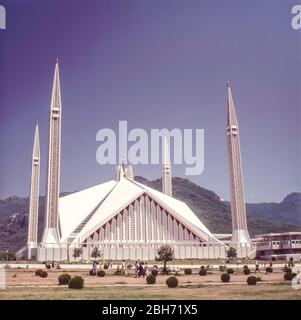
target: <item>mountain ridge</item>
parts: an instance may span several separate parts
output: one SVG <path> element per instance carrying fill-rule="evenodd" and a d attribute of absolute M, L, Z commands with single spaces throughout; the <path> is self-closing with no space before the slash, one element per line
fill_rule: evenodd
<path fill-rule="evenodd" d="M 213 233 L 231 233 L 231 209 L 229 201 L 224 201 L 213 191 L 204 188 L 185 178 L 173 177 L 173 196 L 178 199 L 185 202 L 195 213 L 208 228 Z M 258 234 L 272 232 L 301 231 L 301 193 L 293 192 L 285 197 L 281 203 L 260 203 L 256 204 L 246 203 L 248 227 L 251 236 Z M 16 196 L 12 196 L 4 200 L 0 200 L 0 250 L 8 250 L 15 251 L 22 247 L 26 243 L 28 219 L 28 210 L 29 198 L 24 198 Z M 162 191 L 162 183 L 161 179 L 151 180 L 136 175 L 135 180 L 159 191 Z M 44 211 L 44 196 L 40 196 L 39 207 L 39 218 L 38 239 L 41 239 L 43 229 Z M 71 192 L 63 192 L 61 196 L 73 193 Z"/>

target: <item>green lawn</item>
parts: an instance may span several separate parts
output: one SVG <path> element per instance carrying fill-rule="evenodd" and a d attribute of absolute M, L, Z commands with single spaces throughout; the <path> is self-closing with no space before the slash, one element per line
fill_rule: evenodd
<path fill-rule="evenodd" d="M 211 300 L 218 299 L 229 299 L 233 300 L 238 299 L 270 299 L 274 300 L 291 299 L 301 299 L 301 290 L 296 290 L 291 287 L 290 283 L 277 283 L 273 284 L 259 284 L 255 286 L 229 284 L 225 285 L 202 285 L 179 287 L 174 289 L 170 289 L 166 287 L 149 286 L 137 287 L 98 287 L 86 288 L 79 290 L 71 290 L 66 287 L 52 288 L 11 288 L 4 290 L 0 290 L 0 299 L 20 299 L 25 300 L 29 299 L 33 300 L 38 299 L 91 299 L 95 300 L 116 299 L 126 300 L 137 299 L 152 299 L 159 300 L 172 299 L 203 300 L 207 299 Z"/>

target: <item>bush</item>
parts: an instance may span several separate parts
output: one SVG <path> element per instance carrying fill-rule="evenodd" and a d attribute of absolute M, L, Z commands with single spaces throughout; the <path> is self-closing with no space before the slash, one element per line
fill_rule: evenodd
<path fill-rule="evenodd" d="M 257 278 L 254 276 L 249 276 L 247 279 L 248 286 L 249 285 L 256 285 L 257 281 Z"/>
<path fill-rule="evenodd" d="M 47 264 L 46 267 L 49 271 L 51 269 L 51 265 L 49 264 Z"/>
<path fill-rule="evenodd" d="M 199 275 L 202 276 L 206 276 L 207 274 L 207 270 L 204 268 L 199 270 Z"/>
<path fill-rule="evenodd" d="M 108 269 L 108 265 L 106 264 L 105 263 L 103 268 L 105 269 Z"/>
<path fill-rule="evenodd" d="M 118 276 L 122 275 L 122 271 L 120 270 L 116 270 L 114 273 L 114 275 Z"/>
<path fill-rule="evenodd" d="M 266 270 L 267 273 L 272 273 L 273 272 L 273 268 L 271 267 L 267 267 Z"/>
<path fill-rule="evenodd" d="M 49 274 L 45 271 L 43 271 L 38 275 L 42 278 L 46 278 L 48 275 Z"/>
<path fill-rule="evenodd" d="M 245 275 L 249 275 L 250 273 L 250 269 L 249 268 L 245 268 L 244 270 L 243 268 L 243 272 Z"/>
<path fill-rule="evenodd" d="M 291 281 L 296 275 L 296 273 L 291 272 L 289 273 L 285 273 L 284 275 L 284 279 L 287 281 Z"/>
<path fill-rule="evenodd" d="M 59 285 L 67 285 L 70 281 L 71 280 L 71 276 L 68 274 L 63 274 L 59 276 L 58 279 Z"/>
<path fill-rule="evenodd" d="M 146 278 L 147 285 L 148 284 L 155 284 L 156 282 L 156 276 L 152 275 L 148 275 Z"/>
<path fill-rule="evenodd" d="M 35 272 L 35 276 L 40 276 L 40 274 L 44 271 L 41 269 L 37 269 Z"/>
<path fill-rule="evenodd" d="M 230 274 L 229 273 L 225 273 L 221 275 L 221 281 L 224 282 L 229 282 L 230 280 Z"/>
<path fill-rule="evenodd" d="M 97 272 L 97 276 L 100 277 L 104 277 L 105 275 L 105 271 L 104 270 L 100 270 Z"/>
<path fill-rule="evenodd" d="M 90 277 L 91 276 L 94 276 L 95 275 L 93 270 L 92 268 L 89 272 Z"/>
<path fill-rule="evenodd" d="M 285 266 L 284 269 L 284 273 L 291 273 L 292 271 L 293 270 L 289 267 Z"/>
<path fill-rule="evenodd" d="M 172 276 L 170 277 L 167 279 L 166 278 L 166 283 L 169 288 L 174 288 L 178 286 L 178 279 L 176 277 Z"/>
<path fill-rule="evenodd" d="M 244 265 L 243 268 L 244 269 L 249 269 L 248 265 Z"/>
<path fill-rule="evenodd" d="M 234 273 L 234 269 L 230 268 L 228 268 L 227 271 L 228 274 L 233 274 Z"/>
<path fill-rule="evenodd" d="M 84 285 L 84 280 L 83 278 L 79 276 L 76 276 L 72 278 L 69 282 L 69 288 L 72 289 L 82 289 Z"/>
<path fill-rule="evenodd" d="M 192 273 L 192 269 L 191 268 L 188 268 L 184 269 L 184 274 L 187 275 L 191 275 Z"/>
<path fill-rule="evenodd" d="M 271 259 L 272 261 L 276 261 L 276 257 L 272 257 Z"/>
<path fill-rule="evenodd" d="M 157 269 L 153 269 L 151 272 L 151 275 L 156 276 L 154 277 L 158 276 L 158 270 Z"/>

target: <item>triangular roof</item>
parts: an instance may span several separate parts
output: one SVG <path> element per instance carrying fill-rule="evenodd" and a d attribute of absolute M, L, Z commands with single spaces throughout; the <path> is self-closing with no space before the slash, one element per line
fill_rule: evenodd
<path fill-rule="evenodd" d="M 72 234 L 75 238 L 74 242 L 78 241 L 82 242 L 126 207 L 138 198 L 143 194 L 147 194 L 152 199 L 200 238 L 206 241 L 219 242 L 188 206 L 183 202 L 135 181 L 123 177 L 117 182 L 113 180 L 61 198 L 59 207 L 60 215 L 60 219 L 62 230 L 62 241 L 66 240 L 81 223 L 84 224 L 77 234 Z"/>

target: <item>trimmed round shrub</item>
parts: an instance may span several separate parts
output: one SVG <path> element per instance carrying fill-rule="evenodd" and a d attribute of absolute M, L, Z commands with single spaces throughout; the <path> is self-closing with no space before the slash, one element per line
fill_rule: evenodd
<path fill-rule="evenodd" d="M 291 272 L 289 273 L 285 273 L 284 276 L 284 280 L 289 281 L 291 281 L 296 275 L 296 273 Z"/>
<path fill-rule="evenodd" d="M 146 278 L 147 285 L 148 284 L 155 284 L 156 282 L 156 276 L 152 275 L 148 275 Z"/>
<path fill-rule="evenodd" d="M 254 276 L 249 276 L 247 279 L 248 286 L 249 285 L 256 285 L 257 283 L 257 278 Z"/>
<path fill-rule="evenodd" d="M 225 273 L 221 275 L 221 281 L 224 282 L 229 282 L 230 280 L 230 274 L 229 273 Z"/>
<path fill-rule="evenodd" d="M 39 276 L 42 278 L 46 278 L 48 275 L 49 274 L 45 271 L 42 271 Z"/>
<path fill-rule="evenodd" d="M 51 265 L 49 264 L 47 264 L 46 267 L 49 271 L 51 269 Z"/>
<path fill-rule="evenodd" d="M 272 261 L 276 261 L 276 257 L 272 257 L 271 259 Z"/>
<path fill-rule="evenodd" d="M 120 270 L 116 270 L 114 273 L 114 275 L 118 276 L 122 275 L 122 271 Z"/>
<path fill-rule="evenodd" d="M 184 269 L 184 274 L 187 275 L 191 275 L 192 273 L 192 269 L 191 268 L 188 268 Z"/>
<path fill-rule="evenodd" d="M 199 275 L 202 276 L 206 276 L 207 275 L 207 271 L 204 267 L 204 269 L 200 269 L 199 271 Z"/>
<path fill-rule="evenodd" d="M 245 268 L 244 270 L 243 268 L 243 272 L 245 275 L 249 275 L 250 273 L 250 269 L 249 268 Z"/>
<path fill-rule="evenodd" d="M 59 285 L 67 285 L 70 281 L 71 280 L 71 276 L 68 274 L 63 274 L 59 276 L 58 279 Z"/>
<path fill-rule="evenodd" d="M 79 276 L 74 276 L 76 277 L 71 278 L 71 280 L 70 280 L 68 285 L 70 289 L 82 289 L 84 285 L 84 280 L 83 278 Z"/>
<path fill-rule="evenodd" d="M 151 275 L 156 276 L 154 277 L 158 276 L 158 270 L 157 269 L 153 269 L 151 272 Z"/>
<path fill-rule="evenodd" d="M 40 274 L 44 271 L 41 269 L 37 269 L 35 272 L 35 276 L 40 276 Z"/>
<path fill-rule="evenodd" d="M 248 265 L 244 265 L 243 268 L 244 269 L 249 269 Z"/>
<path fill-rule="evenodd" d="M 228 274 L 233 274 L 234 273 L 234 269 L 230 268 L 228 268 L 227 271 Z"/>
<path fill-rule="evenodd" d="M 106 264 L 104 264 L 103 269 L 108 269 L 108 265 Z"/>
<path fill-rule="evenodd" d="M 292 271 L 293 270 L 289 267 L 285 266 L 284 271 L 284 273 L 291 273 Z"/>
<path fill-rule="evenodd" d="M 97 276 L 100 277 L 104 277 L 105 275 L 105 271 L 104 270 L 100 270 L 97 272 Z"/>
<path fill-rule="evenodd" d="M 89 272 L 90 277 L 91 276 L 94 276 L 95 275 L 93 270 L 92 268 Z"/>
<path fill-rule="evenodd" d="M 271 267 L 267 267 L 266 270 L 267 273 L 272 273 L 273 272 L 273 268 Z"/>
<path fill-rule="evenodd" d="M 169 288 L 174 288 L 178 286 L 178 279 L 176 277 L 172 276 L 166 279 L 166 283 Z"/>

